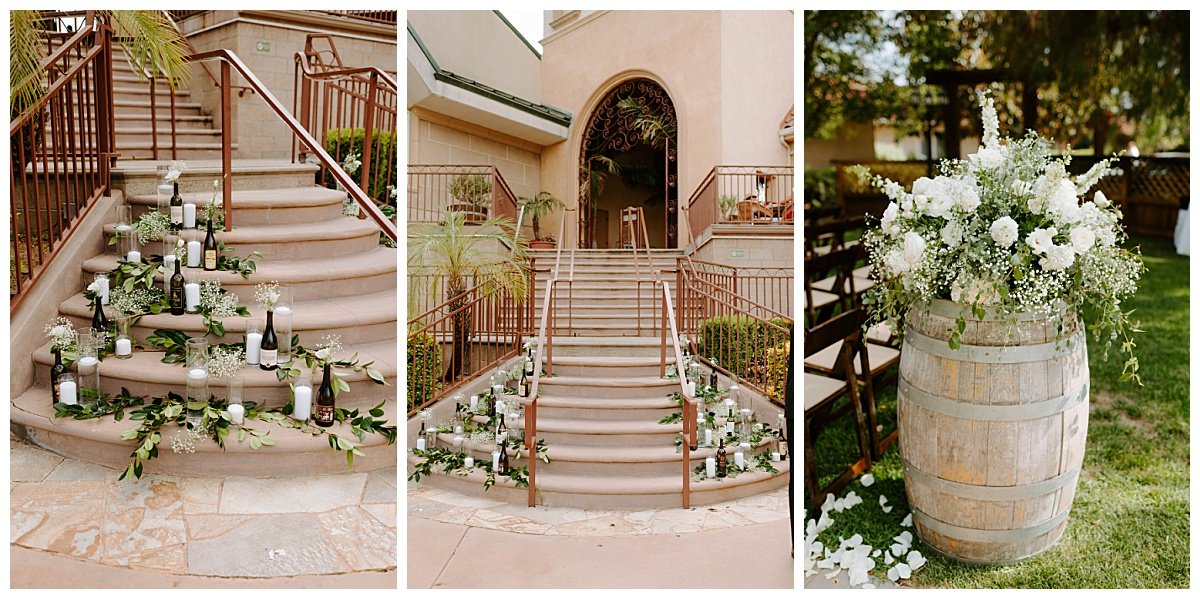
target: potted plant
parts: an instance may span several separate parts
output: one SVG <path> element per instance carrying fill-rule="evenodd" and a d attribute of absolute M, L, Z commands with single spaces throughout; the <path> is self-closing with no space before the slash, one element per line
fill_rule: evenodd
<path fill-rule="evenodd" d="M 719 207 L 722 220 L 733 220 L 736 214 L 737 198 L 732 195 L 721 195 L 718 199 Z"/>
<path fill-rule="evenodd" d="M 531 248 L 554 248 L 557 242 L 551 235 L 542 236 L 540 229 L 540 218 L 545 217 L 563 206 L 562 202 L 548 192 L 542 191 L 532 197 L 524 197 L 520 198 L 522 206 L 531 219 L 534 236 L 533 240 L 529 244 Z"/>
<path fill-rule="evenodd" d="M 449 210 L 464 213 L 466 222 L 482 222 L 486 220 L 493 187 L 488 177 L 481 174 L 459 175 L 454 177 L 449 184 L 449 192 L 458 202 L 451 205 Z"/>

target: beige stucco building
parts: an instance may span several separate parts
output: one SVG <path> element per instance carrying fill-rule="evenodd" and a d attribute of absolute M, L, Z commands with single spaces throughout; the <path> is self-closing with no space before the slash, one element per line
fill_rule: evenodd
<path fill-rule="evenodd" d="M 485 11 L 408 11 L 409 165 L 494 165 L 517 197 L 548 191 L 570 208 L 581 207 L 581 163 L 600 152 L 624 165 L 625 176 L 607 177 L 605 190 L 587 210 L 560 211 L 543 220 L 541 229 L 558 232 L 560 218 L 568 218 L 566 244 L 582 247 L 614 247 L 621 207 L 642 206 L 653 247 L 680 247 L 687 243 L 680 210 L 716 165 L 792 166 L 790 113 L 793 105 L 793 57 L 794 13 L 787 11 L 547 11 L 541 57 L 498 13 Z M 614 102 L 631 93 L 665 117 L 674 130 L 663 148 L 642 144 L 619 119 Z M 779 200 L 790 199 L 791 174 Z M 410 221 L 415 201 L 410 183 Z"/>

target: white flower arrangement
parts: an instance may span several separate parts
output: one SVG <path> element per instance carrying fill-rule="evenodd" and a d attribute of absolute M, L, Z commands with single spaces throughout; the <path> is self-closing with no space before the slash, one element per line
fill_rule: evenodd
<path fill-rule="evenodd" d="M 267 311 L 273 311 L 280 298 L 279 285 L 277 281 L 270 281 L 272 282 L 258 284 L 255 289 L 255 300 L 260 308 Z"/>
<path fill-rule="evenodd" d="M 186 243 L 181 237 L 177 242 L 176 246 L 173 251 L 177 262 L 181 264 L 186 261 L 187 253 Z"/>
<path fill-rule="evenodd" d="M 47 336 L 51 341 L 53 349 L 66 350 L 74 346 L 77 334 L 72 323 L 68 318 L 60 316 L 46 324 L 44 329 Z"/>
<path fill-rule="evenodd" d="M 1027 311 L 1056 322 L 1085 313 L 1096 316 L 1087 329 L 1109 344 L 1123 336 L 1122 352 L 1128 354 L 1122 379 L 1140 381 L 1130 334 L 1141 331 L 1120 306 L 1121 300 L 1133 294 L 1144 266 L 1138 254 L 1119 247 L 1126 237 L 1120 225 L 1121 212 L 1098 190 L 1092 201 L 1080 200 L 1110 171 L 1111 159 L 1101 161 L 1081 176 L 1072 177 L 1066 172 L 1071 158 L 1050 156 L 1051 143 L 1030 132 L 1020 140 L 1000 137 L 993 101 L 985 95 L 980 98 L 984 124 L 983 147 L 966 160 L 945 160 L 937 177 L 917 179 L 908 193 L 897 183 L 877 176 L 869 178 L 891 201 L 876 227 L 863 234 L 872 269 L 880 283 L 865 293 L 864 304 L 872 314 L 868 326 L 881 321 L 901 332 L 903 319 L 912 308 L 939 298 L 967 304 L 949 343 L 955 347 L 968 314 L 988 305 L 1004 317 Z"/>
<path fill-rule="evenodd" d="M 168 171 L 164 177 L 164 181 L 167 183 L 172 183 L 178 180 L 182 173 L 187 170 L 187 166 L 185 162 L 181 161 L 172 161 L 168 163 Z"/>
<path fill-rule="evenodd" d="M 218 346 L 211 349 L 208 361 L 208 370 L 211 376 L 221 378 L 234 376 L 240 370 L 244 363 L 244 354 L 242 350 L 231 347 L 226 347 Z"/>
<path fill-rule="evenodd" d="M 205 208 L 206 220 L 212 223 L 214 229 L 219 229 L 224 227 L 224 209 L 223 202 L 218 200 L 221 190 L 221 179 L 214 179 L 212 184 L 213 188 L 213 192 L 211 197 Z"/>
<path fill-rule="evenodd" d="M 231 317 L 239 314 L 237 296 L 223 292 L 219 281 L 201 281 L 198 309 L 215 319 Z"/>
<path fill-rule="evenodd" d="M 171 222 L 169 214 L 155 210 L 150 210 L 139 216 L 134 226 L 141 244 L 145 244 L 150 241 L 161 240 L 169 231 Z"/>
<path fill-rule="evenodd" d="M 350 152 L 344 159 L 342 165 L 343 169 L 348 175 L 353 176 L 357 174 L 362 164 L 357 152 Z"/>

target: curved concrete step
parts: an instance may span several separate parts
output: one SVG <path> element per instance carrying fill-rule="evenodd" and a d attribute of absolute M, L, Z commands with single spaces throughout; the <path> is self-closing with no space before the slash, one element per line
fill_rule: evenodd
<path fill-rule="evenodd" d="M 548 445 L 570 444 L 600 446 L 651 446 L 655 445 L 672 446 L 677 435 L 683 429 L 680 424 L 661 425 L 654 421 L 621 421 L 617 420 L 595 421 L 587 421 L 568 418 L 548 418 L 539 415 L 537 434 L 538 438 L 545 439 Z"/>
<path fill-rule="evenodd" d="M 635 421 L 656 421 L 680 410 L 679 406 L 665 396 L 659 397 L 629 398 L 591 398 L 552 396 L 543 394 L 538 399 L 538 408 L 539 418 L 590 420 Z"/>
<path fill-rule="evenodd" d="M 578 397 L 614 398 L 665 397 L 680 387 L 678 381 L 655 377 L 603 377 L 563 375 L 541 378 L 539 384 L 539 393 L 547 395 Z"/>
<path fill-rule="evenodd" d="M 122 386 L 135 395 L 162 396 L 171 391 L 181 395 L 186 392 L 186 371 L 183 364 L 166 364 L 161 362 L 162 352 L 138 351 L 131 358 L 123 360 L 108 356 L 101 363 L 101 390 L 110 393 L 119 393 Z M 396 350 L 394 341 L 359 345 L 346 350 L 345 356 L 357 351 L 362 363 L 374 361 L 374 367 L 388 380 L 388 386 L 381 386 L 371 381 L 365 372 L 348 372 L 343 378 L 352 388 L 338 395 L 339 404 L 345 407 L 371 407 L 384 398 L 395 398 L 397 386 Z M 258 367 L 245 366 L 238 372 L 245 380 L 245 399 L 266 403 L 270 406 L 281 406 L 290 401 L 290 390 L 287 383 L 278 381 L 275 372 L 262 370 Z M 35 372 L 35 387 L 47 387 L 49 383 L 49 371 L 54 359 L 47 344 L 34 352 Z M 210 383 L 210 393 L 224 398 L 224 389 L 219 386 L 226 383 L 214 378 Z M 314 385 L 320 385 L 321 372 L 313 373 Z M 302 364 L 300 369 L 308 372 Z"/>
<path fill-rule="evenodd" d="M 322 187 L 311 186 L 297 188 L 258 190 L 234 190 L 231 195 L 233 211 L 232 222 L 235 227 L 246 225 L 269 225 L 320 222 L 339 218 L 342 214 L 342 203 L 346 198 L 346 193 Z M 150 209 L 157 208 L 157 193 L 128 196 L 127 203 L 135 207 L 135 217 Z M 200 207 L 206 206 L 212 198 L 211 189 L 203 192 L 181 192 L 181 199 L 186 204 L 195 204 Z"/>
<path fill-rule="evenodd" d="M 561 376 L 584 376 L 590 373 L 601 376 L 624 376 L 655 377 L 659 375 L 660 360 L 658 355 L 652 356 L 615 356 L 609 357 L 587 356 L 566 356 L 560 355 L 556 352 L 552 359 L 553 374 Z M 672 351 L 665 360 L 668 366 L 675 363 L 675 358 Z"/>
<path fill-rule="evenodd" d="M 314 186 L 315 174 L 319 169 L 315 164 L 295 163 L 285 160 L 253 159 L 239 159 L 232 162 L 232 190 L 305 188 Z M 130 159 L 123 157 L 112 171 L 114 187 L 123 189 L 126 196 L 155 194 L 158 182 L 157 167 L 166 160 Z M 211 159 L 187 160 L 187 169 L 179 179 L 181 192 L 201 192 L 211 194 L 213 180 L 221 178 L 222 174 L 221 160 Z"/>
<path fill-rule="evenodd" d="M 267 431 L 276 444 L 256 450 L 251 449 L 248 442 L 238 443 L 234 432 L 227 439 L 224 450 L 210 442 L 196 444 L 194 453 L 173 453 L 169 439 L 178 431 L 163 426 L 163 438 L 159 448 L 159 457 L 144 463 L 144 473 L 163 473 L 182 476 L 241 476 L 267 478 L 293 475 L 298 472 L 313 475 L 345 473 L 349 470 L 344 453 L 332 451 L 324 435 L 315 436 L 298 430 L 256 421 L 251 426 Z M 13 424 L 24 428 L 27 438 L 36 445 L 65 456 L 121 470 L 127 467 L 134 443 L 120 440 L 122 434 L 139 426 L 126 418 L 119 422 L 110 417 L 84 421 L 54 418 L 54 411 L 50 406 L 50 392 L 39 384 L 13 400 L 11 418 Z M 363 472 L 396 466 L 396 447 L 388 445 L 381 435 L 368 435 L 362 443 L 365 456 L 355 457 L 354 470 Z M 336 435 L 357 441 L 346 424 L 336 424 L 328 430 Z M 398 404 L 393 400 L 385 405 L 385 415 L 389 422 L 397 422 Z"/>
<path fill-rule="evenodd" d="M 292 333 L 301 335 L 301 344 L 314 345 L 325 335 L 337 334 L 341 336 L 343 345 L 347 347 L 363 343 L 394 341 L 396 337 L 396 312 L 397 290 L 393 288 L 381 292 L 324 299 L 315 299 L 296 302 L 291 325 Z M 133 328 L 132 335 L 142 341 L 156 329 L 175 329 L 199 337 L 206 329 L 201 314 L 174 315 L 164 313 L 143 315 Z M 238 316 L 222 319 L 226 335 L 220 338 L 210 337 L 210 342 L 242 342 L 248 318 L 260 320 L 265 324 L 266 313 L 251 302 L 247 307 L 251 317 Z M 90 326 L 93 311 L 81 292 L 60 304 L 60 313 L 72 319 L 77 328 Z M 275 325 L 280 328 L 284 324 L 276 319 Z"/>
<path fill-rule="evenodd" d="M 661 353 L 661 341 L 659 336 L 610 337 L 596 336 L 569 336 L 562 334 L 553 336 L 552 360 L 557 360 L 564 357 L 659 357 Z"/>
<path fill-rule="evenodd" d="M 254 287 L 260 283 L 272 281 L 293 285 L 295 301 L 377 293 L 396 289 L 397 253 L 394 248 L 379 246 L 369 252 L 348 256 L 300 261 L 257 261 L 255 272 L 245 279 L 238 273 L 224 271 L 206 272 L 202 270 L 182 268 L 184 276 L 207 280 L 219 280 L 224 290 L 237 294 L 243 305 L 252 305 L 254 301 Z M 82 266 L 84 283 L 90 283 L 96 273 L 112 271 L 119 264 L 118 256 L 111 254 L 105 254 L 85 261 Z M 234 253 L 244 257 L 248 255 L 236 247 Z M 163 277 L 156 274 L 156 280 L 161 284 Z"/>
<path fill-rule="evenodd" d="M 546 473 L 540 467 L 536 472 L 535 488 L 538 505 L 582 508 L 587 509 L 647 509 L 667 507 L 680 507 L 682 503 L 682 472 L 674 475 L 607 477 Z M 746 473 L 730 479 L 707 480 L 690 483 L 692 505 L 702 505 L 729 501 L 769 491 L 787 485 L 791 462 L 776 463 L 779 474 L 760 472 Z M 436 473 L 420 482 L 468 494 L 524 505 L 528 497 L 528 489 L 516 487 L 508 478 L 500 477 L 494 486 L 484 494 L 481 486 L 487 475 L 479 468 L 464 473 L 454 472 L 448 475 Z M 420 460 L 410 453 L 408 459 L 410 465 Z"/>
<path fill-rule="evenodd" d="M 312 223 L 301 223 L 270 225 L 237 225 L 230 231 L 215 232 L 216 239 L 228 246 L 236 247 L 240 256 L 256 251 L 263 255 L 263 261 L 302 260 L 346 256 L 368 252 L 379 246 L 380 229 L 372 221 L 346 217 Z M 204 232 L 198 230 L 183 232 L 183 238 L 203 240 Z M 167 239 L 175 239 L 174 235 Z"/>

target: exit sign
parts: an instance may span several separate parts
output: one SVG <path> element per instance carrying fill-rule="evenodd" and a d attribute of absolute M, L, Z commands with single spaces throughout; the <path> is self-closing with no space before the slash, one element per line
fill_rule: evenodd
<path fill-rule="evenodd" d="M 744 257 L 744 251 L 742 250 L 731 250 L 730 255 L 730 257 L 737 258 Z"/>
<path fill-rule="evenodd" d="M 271 51 L 271 43 L 268 41 L 258 41 L 255 49 L 259 52 L 268 53 Z"/>

